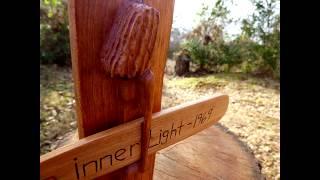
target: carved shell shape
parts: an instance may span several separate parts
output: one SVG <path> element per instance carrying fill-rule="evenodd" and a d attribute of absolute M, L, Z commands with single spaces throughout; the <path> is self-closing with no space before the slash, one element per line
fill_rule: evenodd
<path fill-rule="evenodd" d="M 125 7 L 123 7 L 117 15 L 110 34 L 103 47 L 101 55 L 101 60 L 106 71 L 111 77 L 131 78 L 142 75 L 145 70 L 150 67 L 150 60 L 153 50 L 155 44 L 159 21 L 159 13 L 156 9 L 141 3 L 131 3 Z"/>

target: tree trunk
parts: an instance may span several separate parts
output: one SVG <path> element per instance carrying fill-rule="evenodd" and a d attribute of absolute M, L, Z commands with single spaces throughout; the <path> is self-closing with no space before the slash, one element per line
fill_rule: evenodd
<path fill-rule="evenodd" d="M 175 67 L 175 71 L 176 75 L 180 76 L 184 75 L 189 72 L 190 63 L 190 59 L 185 55 L 184 54 L 180 54 L 177 58 L 175 62 L 176 62 Z"/>

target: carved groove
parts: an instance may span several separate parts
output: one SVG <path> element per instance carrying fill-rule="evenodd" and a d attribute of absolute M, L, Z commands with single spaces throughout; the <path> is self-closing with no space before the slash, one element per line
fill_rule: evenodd
<path fill-rule="evenodd" d="M 131 3 L 122 8 L 118 13 L 108 38 L 105 42 L 101 54 L 101 59 L 103 66 L 107 73 L 112 77 L 132 78 L 141 75 L 146 69 L 150 68 L 150 60 L 155 43 L 159 21 L 159 13 L 156 9 L 141 3 Z"/>

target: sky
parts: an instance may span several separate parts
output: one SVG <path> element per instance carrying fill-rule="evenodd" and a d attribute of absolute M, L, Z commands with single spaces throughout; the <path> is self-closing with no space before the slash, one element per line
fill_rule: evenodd
<path fill-rule="evenodd" d="M 209 8 L 213 6 L 215 4 L 216 0 L 175 0 L 175 2 L 173 24 L 172 26 L 175 28 L 180 28 L 190 30 L 197 25 L 197 22 L 199 22 L 199 17 L 198 19 L 197 13 L 201 10 L 202 6 L 202 4 L 205 4 L 209 6 Z M 230 17 L 234 18 L 235 19 L 241 18 L 245 18 L 252 14 L 254 11 L 254 7 L 250 1 L 251 0 L 233 0 L 233 4 L 228 5 L 228 9 L 230 10 Z M 233 23 L 226 27 L 226 29 L 227 33 L 231 36 L 240 33 L 241 28 L 240 30 L 241 25 L 239 21 L 239 23 Z"/>

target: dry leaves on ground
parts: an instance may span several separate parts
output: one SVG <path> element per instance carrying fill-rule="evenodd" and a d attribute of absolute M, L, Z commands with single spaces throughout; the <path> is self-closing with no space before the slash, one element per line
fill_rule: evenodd
<path fill-rule="evenodd" d="M 279 82 L 268 79 L 259 79 L 243 75 L 221 74 L 195 78 L 194 77 L 184 78 L 169 76 L 165 76 L 163 95 L 163 108 L 168 108 L 186 102 L 213 95 L 216 92 L 228 94 L 230 98 L 230 102 L 227 113 L 219 122 L 226 127 L 248 145 L 262 166 L 262 173 L 269 179 L 280 179 L 280 107 Z"/>

